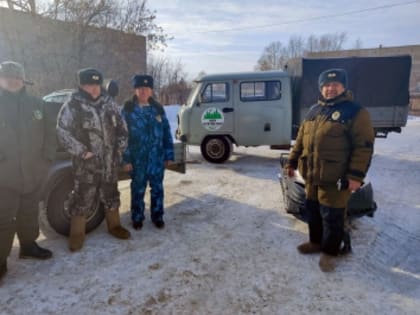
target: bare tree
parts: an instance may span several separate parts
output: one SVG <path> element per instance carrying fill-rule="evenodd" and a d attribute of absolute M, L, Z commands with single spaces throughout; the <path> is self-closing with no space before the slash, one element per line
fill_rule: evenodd
<path fill-rule="evenodd" d="M 277 41 L 270 44 L 265 48 L 263 53 L 259 60 L 257 65 L 254 69 L 263 71 L 270 70 L 276 70 L 283 69 L 287 63 L 289 59 L 298 57 L 303 55 L 305 51 L 305 45 L 304 40 L 300 37 L 295 36 L 289 39 L 288 46 L 283 46 L 281 42 Z"/>
<path fill-rule="evenodd" d="M 256 66 L 256 70 L 266 71 L 267 70 L 281 69 L 283 66 L 285 61 L 283 56 L 284 48 L 281 42 L 277 41 L 278 42 L 271 42 L 268 46 L 264 48 L 264 52 L 258 61 L 258 65 Z"/>
<path fill-rule="evenodd" d="M 73 22 L 79 25 L 78 35 L 83 41 L 83 33 L 86 27 L 92 26 L 110 28 L 128 33 L 145 36 L 147 40 L 148 49 L 159 49 L 163 50 L 166 46 L 167 41 L 173 39 L 164 32 L 163 28 L 156 24 L 156 12 L 149 9 L 147 5 L 147 0 L 50 0 L 42 1 L 42 6 L 47 8 L 38 13 L 37 0 L 0 0 L 0 3 L 5 2 L 10 9 L 39 14 L 57 20 L 69 22 Z"/>
<path fill-rule="evenodd" d="M 45 13 L 48 17 L 69 22 L 74 22 L 83 26 L 92 26 L 109 28 L 114 29 L 128 33 L 145 36 L 147 39 L 148 49 L 156 49 L 166 47 L 166 41 L 172 39 L 164 32 L 163 28 L 156 24 L 156 11 L 151 11 L 147 6 L 147 0 L 92 0 L 53 0 L 50 4 L 48 9 Z"/>
<path fill-rule="evenodd" d="M 157 25 L 155 21 L 156 19 L 156 11 L 152 11 L 147 8 L 147 0 L 126 0 L 124 1 L 116 1 L 114 12 L 114 15 L 110 17 L 109 23 L 109 27 L 123 31 L 127 33 L 140 34 L 146 36 L 148 40 L 148 47 L 151 49 L 155 49 L 161 46 L 166 47 L 166 42 L 172 38 L 165 34 L 163 28 Z"/>
<path fill-rule="evenodd" d="M 306 47 L 306 53 L 311 52 L 332 51 L 337 50 L 341 50 L 343 45 L 347 39 L 347 35 L 343 32 L 344 33 L 326 34 L 322 35 L 319 37 L 312 35 L 308 37 Z"/>
<path fill-rule="evenodd" d="M 164 79 L 163 73 L 166 66 L 169 61 L 166 57 L 156 57 L 152 55 L 148 59 L 147 69 L 147 73 L 153 77 L 154 79 L 154 90 L 157 95 L 159 96 L 161 87 L 165 84 Z"/>
<path fill-rule="evenodd" d="M 100 69 L 107 78 L 112 78 L 119 81 L 122 101 L 131 90 L 129 77 L 134 73 L 140 71 L 146 71 L 146 60 L 145 41 L 144 37 L 127 34 L 123 34 L 119 31 L 101 27 L 93 27 L 88 25 L 94 23 L 101 23 L 101 18 L 109 7 L 107 7 L 108 1 L 96 1 L 94 8 L 92 2 L 88 3 L 83 12 L 79 13 L 80 21 L 76 22 L 65 23 L 58 19 L 53 20 L 46 18 L 32 17 L 27 14 L 14 13 L 9 10 L 0 10 L 0 54 L 3 60 L 15 60 L 20 62 L 24 65 L 31 80 L 37 83 L 34 88 L 39 94 L 44 94 L 53 90 L 72 87 L 77 84 L 75 73 L 78 69 L 91 66 Z M 67 7 L 76 4 L 71 1 L 64 3 L 60 0 L 56 0 L 55 4 L 59 6 L 66 5 Z M 69 11 L 65 13 L 67 19 L 74 18 Z M 59 16 L 64 12 L 60 6 L 56 11 Z M 44 6 L 38 9 L 43 12 Z M 14 11 L 22 11 L 15 7 Z"/>
<path fill-rule="evenodd" d="M 332 51 L 341 50 L 344 43 L 347 39 L 347 34 L 343 32 L 342 33 L 330 34 L 325 34 L 320 37 L 319 46 L 319 51 Z"/>
<path fill-rule="evenodd" d="M 312 52 L 328 51 L 341 50 L 343 45 L 347 38 L 346 33 L 337 33 L 333 34 L 325 34 L 318 37 L 314 35 L 310 35 L 305 41 L 302 37 L 296 36 L 290 38 L 287 46 L 283 46 L 279 41 L 270 43 L 264 50 L 255 67 L 256 70 L 264 71 L 269 70 L 278 70 L 283 69 L 289 62 L 292 59 L 305 56 L 307 53 Z"/>
<path fill-rule="evenodd" d="M 304 54 L 306 49 L 305 45 L 305 41 L 302 37 L 298 36 L 294 36 L 289 39 L 289 41 L 288 46 L 284 49 L 284 53 L 286 54 L 289 59 L 292 58 L 296 58 L 303 55 Z"/>
<path fill-rule="evenodd" d="M 160 96 L 159 97 L 160 101 L 164 104 L 185 104 L 186 101 L 191 90 L 191 87 L 183 78 L 176 83 L 174 83 L 167 85 L 165 85 L 161 90 Z"/>
<path fill-rule="evenodd" d="M 6 1 L 1 0 L 0 3 L 5 2 L 7 3 L 7 7 L 10 9 L 15 10 L 20 10 L 26 12 L 32 13 L 33 14 L 37 14 L 37 10 L 36 1 L 34 0 L 4 0 Z"/>
<path fill-rule="evenodd" d="M 181 104 L 185 102 L 192 87 L 186 82 L 186 75 L 184 71 L 184 66 L 180 61 L 174 62 L 163 56 L 157 57 L 153 56 L 148 59 L 147 71 L 154 79 L 154 91 L 156 95 L 163 104 Z"/>

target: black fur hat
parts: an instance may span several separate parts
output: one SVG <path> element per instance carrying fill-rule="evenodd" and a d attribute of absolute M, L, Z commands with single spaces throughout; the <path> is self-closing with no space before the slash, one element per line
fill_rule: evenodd
<path fill-rule="evenodd" d="M 146 87 L 153 89 L 153 78 L 149 75 L 135 75 L 132 79 L 132 84 L 133 88 Z"/>
<path fill-rule="evenodd" d="M 318 80 L 319 90 L 321 90 L 322 86 L 330 82 L 338 82 L 340 83 L 345 87 L 343 88 L 347 89 L 347 74 L 346 70 L 337 68 L 335 69 L 329 69 L 321 73 Z"/>
<path fill-rule="evenodd" d="M 78 72 L 79 85 L 83 85 L 94 84 L 101 85 L 103 82 L 103 77 L 102 73 L 95 69 L 91 68 L 83 68 L 85 69 L 80 69 Z"/>

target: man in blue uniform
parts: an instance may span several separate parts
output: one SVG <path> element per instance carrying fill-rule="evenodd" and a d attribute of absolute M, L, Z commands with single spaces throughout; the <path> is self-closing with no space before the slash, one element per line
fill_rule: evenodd
<path fill-rule="evenodd" d="M 157 228 L 164 228 L 164 223 L 163 218 L 164 210 L 163 203 L 164 195 L 163 182 L 165 166 L 174 160 L 174 155 L 173 142 L 168 121 L 165 114 L 164 108 L 152 98 L 153 94 L 153 78 L 148 75 L 134 75 L 132 82 L 133 87 L 135 90 L 135 94 L 130 100 L 126 101 L 122 113 L 128 127 L 129 135 L 128 147 L 123 157 L 125 170 L 131 173 L 131 216 L 134 229 L 141 229 L 143 224 L 144 216 L 144 195 L 148 182 L 151 188 L 151 220 Z"/>

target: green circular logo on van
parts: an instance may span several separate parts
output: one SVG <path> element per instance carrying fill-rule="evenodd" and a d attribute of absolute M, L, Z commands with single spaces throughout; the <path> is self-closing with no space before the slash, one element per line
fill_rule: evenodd
<path fill-rule="evenodd" d="M 222 112 L 218 109 L 213 107 L 214 108 L 209 108 L 204 111 L 201 118 L 201 122 L 205 129 L 209 130 L 210 131 L 214 131 L 220 129 L 224 123 L 224 117 Z"/>

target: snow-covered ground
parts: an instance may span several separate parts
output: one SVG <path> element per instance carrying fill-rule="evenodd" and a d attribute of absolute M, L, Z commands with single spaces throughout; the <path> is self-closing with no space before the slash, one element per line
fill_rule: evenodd
<path fill-rule="evenodd" d="M 72 253 L 68 252 L 66 239 L 45 228 L 39 243 L 54 250 L 54 258 L 43 262 L 17 259 L 18 249 L 16 241 L 9 259 L 9 271 L 0 288 L 0 314 L 274 314 L 420 314 L 420 120 L 411 118 L 401 134 L 391 134 L 388 139 L 377 139 L 373 161 L 369 176 L 375 190 L 375 197 L 379 208 L 374 218 L 363 218 L 357 221 L 353 233 L 353 254 L 340 259 L 337 270 L 330 274 L 322 273 L 318 267 L 318 255 L 304 256 L 298 254 L 295 246 L 307 239 L 307 226 L 284 212 L 279 184 L 277 178 L 279 152 L 265 148 L 236 148 L 235 153 L 229 162 L 222 165 L 213 165 L 203 161 L 196 147 L 189 147 L 189 159 L 198 163 L 189 163 L 187 175 L 166 172 L 166 228 L 159 231 L 147 220 L 142 231 L 132 231 L 132 240 L 120 241 L 108 236 L 104 223 L 88 236 L 82 252 Z M 121 182 L 123 224 L 129 226 L 129 182 Z"/>

